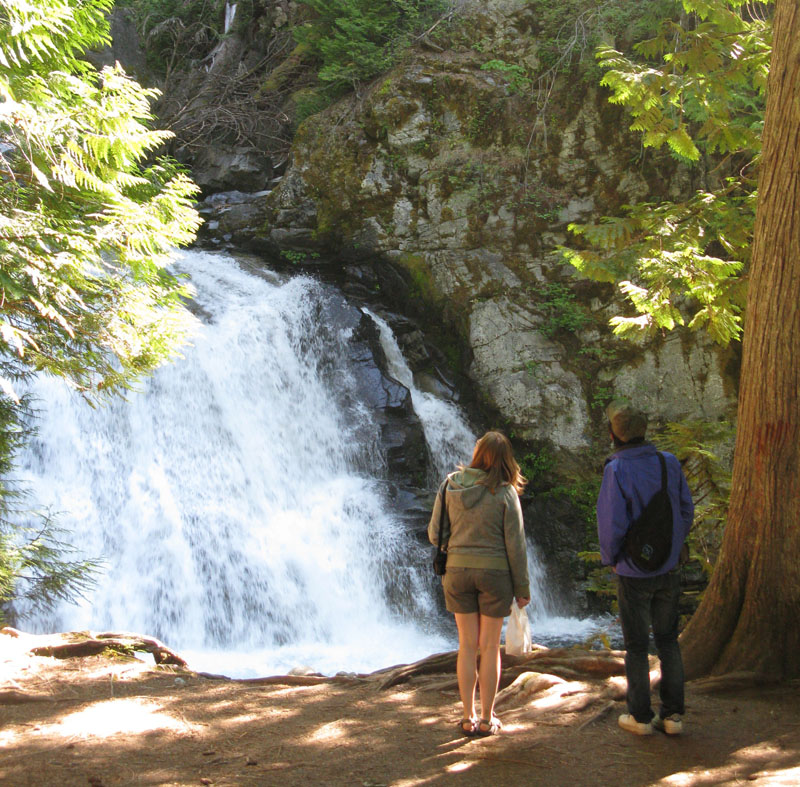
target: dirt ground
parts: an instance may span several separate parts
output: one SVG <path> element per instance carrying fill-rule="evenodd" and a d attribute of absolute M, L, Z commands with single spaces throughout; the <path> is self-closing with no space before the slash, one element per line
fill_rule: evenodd
<path fill-rule="evenodd" d="M 466 739 L 455 730 L 460 711 L 452 675 L 420 676 L 385 689 L 375 677 L 310 685 L 289 685 L 210 679 L 176 666 L 156 666 L 128 656 L 109 654 L 63 659 L 30 655 L 30 648 L 45 638 L 0 635 L 0 782 L 4 785 L 106 785 L 355 785 L 361 787 L 436 785 L 733 785 L 800 785 L 800 687 L 797 683 L 708 694 L 693 683 L 687 685 L 687 715 L 683 737 L 635 737 L 616 726 L 625 702 L 598 698 L 603 680 L 561 683 L 531 701 L 499 707 L 505 730 L 494 738 Z"/>

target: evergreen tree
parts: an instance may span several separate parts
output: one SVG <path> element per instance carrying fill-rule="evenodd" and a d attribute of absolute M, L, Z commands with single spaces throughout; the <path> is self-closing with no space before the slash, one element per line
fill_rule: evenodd
<path fill-rule="evenodd" d="M 682 641 L 688 675 L 748 672 L 774 679 L 800 677 L 800 438 L 800 181 L 800 1 L 776 0 L 775 43 L 770 70 L 759 179 L 759 189 L 743 345 L 737 432 L 728 520 L 718 563 L 702 602 L 683 634 Z"/>
<path fill-rule="evenodd" d="M 313 52 L 320 62 L 319 79 L 335 91 L 351 88 L 389 69 L 414 32 L 437 11 L 442 10 L 446 4 L 443 0 L 304 0 L 303 4 L 314 10 L 314 18 L 295 30 L 295 38 Z"/>

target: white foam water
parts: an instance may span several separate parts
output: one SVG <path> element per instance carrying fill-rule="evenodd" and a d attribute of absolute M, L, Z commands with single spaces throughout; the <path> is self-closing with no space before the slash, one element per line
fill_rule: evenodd
<path fill-rule="evenodd" d="M 378 328 L 382 347 L 387 360 L 387 369 L 392 376 L 409 390 L 414 410 L 422 425 L 435 478 L 441 480 L 459 464 L 468 463 L 475 444 L 476 437 L 458 406 L 431 393 L 422 391 L 417 387 L 411 370 L 388 323 L 377 315 L 365 309 Z"/>

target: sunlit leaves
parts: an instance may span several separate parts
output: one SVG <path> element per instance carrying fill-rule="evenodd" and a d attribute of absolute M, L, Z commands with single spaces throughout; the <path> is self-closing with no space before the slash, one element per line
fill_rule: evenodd
<path fill-rule="evenodd" d="M 716 165 L 721 171 L 729 161 L 737 165 L 716 191 L 700 191 L 679 202 L 649 202 L 623 207 L 623 217 L 603 218 L 594 224 L 570 225 L 570 231 L 584 240 L 586 249 L 562 249 L 567 259 L 587 277 L 616 283 L 634 311 L 611 320 L 617 334 L 630 337 L 685 325 L 692 329 L 704 328 L 714 340 L 724 345 L 740 336 L 745 293 L 742 275 L 749 260 L 755 210 L 755 164 L 759 153 L 771 37 L 770 22 L 751 15 L 751 8 L 739 0 L 682 0 L 682 23 L 665 19 L 657 36 L 634 47 L 645 62 L 637 61 L 610 47 L 599 47 L 596 57 L 606 70 L 601 83 L 610 89 L 609 102 L 623 105 L 631 116 L 630 129 L 640 133 L 644 147 L 665 148 L 687 167 L 710 155 L 724 156 Z"/>
<path fill-rule="evenodd" d="M 91 0 L 87 2 L 76 2 L 72 0 L 1 0 L 0 5 L 0 66 L 9 69 L 31 68 L 46 73 L 54 62 L 72 71 L 85 71 L 89 66 L 78 57 L 90 48 L 99 48 L 111 42 L 105 17 L 114 5 L 114 0 Z"/>
<path fill-rule="evenodd" d="M 87 48 L 108 41 L 107 13 L 111 0 L 0 0 L 0 40 L 5 56 L 0 62 L 0 137 L 0 252 L 3 261 L 0 282 L 0 352 L 29 368 L 44 369 L 62 376 L 91 397 L 118 391 L 174 353 L 181 338 L 182 282 L 165 272 L 174 246 L 190 242 L 199 223 L 191 202 L 196 187 L 172 163 L 161 160 L 144 169 L 141 165 L 170 135 L 150 128 L 150 104 L 158 92 L 142 88 L 118 67 L 96 72 L 78 57 Z"/>

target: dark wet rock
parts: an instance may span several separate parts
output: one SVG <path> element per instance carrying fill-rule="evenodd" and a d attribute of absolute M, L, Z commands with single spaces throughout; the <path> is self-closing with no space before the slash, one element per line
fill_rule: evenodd
<path fill-rule="evenodd" d="M 267 189 L 273 177 L 272 158 L 258 151 L 248 147 L 205 147 L 194 160 L 192 168 L 193 178 L 206 195 L 236 189 L 243 191 L 258 191 Z"/>
<path fill-rule="evenodd" d="M 149 81 L 149 77 L 144 50 L 134 22 L 131 9 L 116 7 L 111 11 L 109 18 L 111 38 L 111 44 L 100 51 L 86 53 L 86 59 L 99 70 L 106 66 L 113 67 L 118 61 L 126 72 L 145 84 Z"/>
<path fill-rule="evenodd" d="M 565 610 L 586 610 L 587 598 L 578 590 L 585 577 L 586 566 L 578 557 L 578 552 L 586 550 L 587 526 L 584 515 L 566 495 L 543 494 L 535 497 L 524 496 L 522 500 L 526 532 L 535 544 L 545 564 L 549 583 L 548 594 L 551 598 L 559 598 Z"/>

